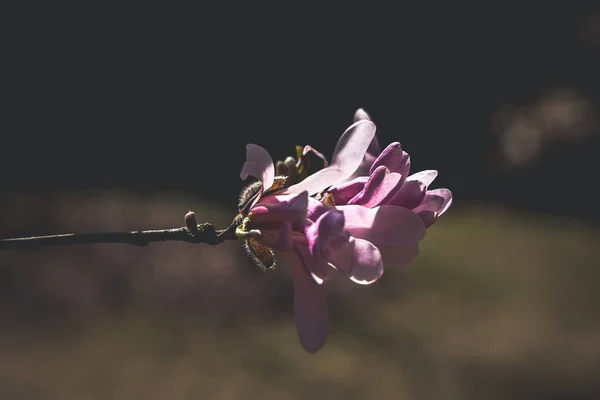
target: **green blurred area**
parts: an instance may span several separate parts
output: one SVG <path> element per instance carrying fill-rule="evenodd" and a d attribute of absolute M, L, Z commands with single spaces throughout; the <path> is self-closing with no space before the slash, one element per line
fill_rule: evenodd
<path fill-rule="evenodd" d="M 489 205 L 457 203 L 429 230 L 416 261 L 405 268 L 387 268 L 379 283 L 363 287 L 335 278 L 327 287 L 331 321 L 331 334 L 325 348 L 313 355 L 305 352 L 297 339 L 292 313 L 291 284 L 285 265 L 273 272 L 261 272 L 246 259 L 239 243 L 228 243 L 215 247 L 177 243 L 155 243 L 144 249 L 120 244 L 0 252 L 0 399 L 500 399 L 579 399 L 600 397 L 600 357 L 599 230 L 596 226 L 559 216 L 523 214 Z M 162 228 L 179 226 L 188 207 L 200 218 L 225 227 L 234 208 L 211 204 L 178 193 L 62 192 L 43 196 L 22 192 L 2 204 L 3 233 L 47 233 L 67 231 Z"/>

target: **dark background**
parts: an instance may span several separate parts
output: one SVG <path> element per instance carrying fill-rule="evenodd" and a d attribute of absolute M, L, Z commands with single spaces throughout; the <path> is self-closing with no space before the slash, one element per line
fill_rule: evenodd
<path fill-rule="evenodd" d="M 350 123 L 353 111 L 361 106 L 373 115 L 383 143 L 399 140 L 412 155 L 415 167 L 441 169 L 441 185 L 450 175 L 457 199 L 495 200 L 547 211 L 574 213 L 582 211 L 575 187 L 582 191 L 595 170 L 594 157 L 599 148 L 597 124 L 580 140 L 569 140 L 569 132 L 545 145 L 534 165 L 505 170 L 492 127 L 495 116 L 505 107 L 525 108 L 557 88 L 565 88 L 588 100 L 596 110 L 600 99 L 598 24 L 592 8 L 574 3 L 554 5 L 487 6 L 483 7 L 436 6 L 376 10 L 351 6 L 335 9 L 301 7 L 263 10 L 232 7 L 231 11 L 205 8 L 183 12 L 167 9 L 30 9 L 15 17 L 4 44 L 4 96 L 2 161 L 4 189 L 74 187 L 172 188 L 195 191 L 222 201 L 232 201 L 240 187 L 237 177 L 248 141 L 263 145 L 279 160 L 292 152 L 294 144 L 311 144 L 330 157 L 335 141 Z"/>
<path fill-rule="evenodd" d="M 351 124 L 354 111 L 361 106 L 373 116 L 381 145 L 399 140 L 411 156 L 412 170 L 437 169 L 440 173 L 433 186 L 452 189 L 454 205 L 428 232 L 416 261 L 404 268 L 387 267 L 383 279 L 365 288 L 336 278 L 326 286 L 332 325 L 327 345 L 315 355 L 306 354 L 297 341 L 292 314 L 291 283 L 286 266 L 265 274 L 250 262 L 237 242 L 214 247 L 181 243 L 154 243 L 147 247 L 101 244 L 0 252 L 0 399 L 250 398 L 273 399 L 584 399 L 599 398 L 600 334 L 599 208 L 594 202 L 600 134 L 600 7 L 583 3 L 496 5 L 400 5 L 388 10 L 349 4 L 339 7 L 284 5 L 267 7 L 199 3 L 193 10 L 171 6 L 45 5 L 3 10 L 0 140 L 0 238 L 59 233 L 180 227 L 187 209 L 222 228 L 234 217 L 247 142 L 264 146 L 276 160 L 293 154 L 295 144 L 310 144 L 330 158 L 339 135 Z"/>

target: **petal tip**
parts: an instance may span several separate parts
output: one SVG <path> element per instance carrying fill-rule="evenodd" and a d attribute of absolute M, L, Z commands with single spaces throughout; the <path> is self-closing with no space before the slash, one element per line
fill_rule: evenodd
<path fill-rule="evenodd" d="M 312 354 L 318 353 L 317 352 L 321 349 L 322 349 L 325 344 L 325 340 L 321 343 L 313 344 L 314 343 L 305 342 L 300 339 L 300 341 L 306 351 Z"/>
<path fill-rule="evenodd" d="M 371 119 L 369 115 L 363 108 L 358 108 L 360 109 L 357 109 L 354 115 L 354 122 L 361 120 L 366 120 L 371 121 Z"/>

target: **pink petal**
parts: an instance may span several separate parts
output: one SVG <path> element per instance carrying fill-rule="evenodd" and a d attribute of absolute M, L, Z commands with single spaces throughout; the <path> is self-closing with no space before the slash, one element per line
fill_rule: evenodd
<path fill-rule="evenodd" d="M 433 211 L 437 213 L 443 206 L 445 201 L 444 197 L 433 194 L 429 191 L 428 191 L 421 204 L 413 209 L 414 212 L 418 212 L 427 210 L 428 211 Z"/>
<path fill-rule="evenodd" d="M 391 172 L 395 172 L 401 174 L 404 180 L 407 177 L 410 169 L 410 159 L 409 154 L 403 151 L 399 142 L 394 142 L 387 146 L 381 153 L 371 166 L 370 173 L 372 174 L 378 167 L 383 166 L 387 167 Z"/>
<path fill-rule="evenodd" d="M 369 175 L 370 168 L 377 157 L 381 152 L 381 149 L 378 141 L 377 136 L 374 136 L 360 165 L 353 174 L 349 177 L 341 181 L 342 182 L 353 180 L 356 178 Z M 355 113 L 354 118 L 354 122 L 361 120 L 367 120 L 371 121 L 370 116 L 362 109 L 358 109 Z"/>
<path fill-rule="evenodd" d="M 430 227 L 438 218 L 442 210 L 445 212 L 451 203 L 451 193 L 446 189 L 438 193 L 441 195 L 434 194 L 433 191 L 428 191 L 422 203 L 412 210 L 419 215 L 426 227 Z"/>
<path fill-rule="evenodd" d="M 353 180 L 360 177 L 368 177 L 370 169 L 377 157 L 380 151 L 380 148 L 376 136 L 375 136 L 360 165 L 354 173 L 349 177 L 340 182 L 343 183 Z"/>
<path fill-rule="evenodd" d="M 426 171 L 421 171 L 416 173 L 409 176 L 408 175 L 407 181 L 414 181 L 416 180 L 422 182 L 425 186 L 429 186 L 437 176 L 438 172 L 435 170 L 424 170 Z"/>
<path fill-rule="evenodd" d="M 376 127 L 371 121 L 365 120 L 361 120 L 356 122 L 348 128 L 340 138 L 335 149 L 331 165 L 309 176 L 298 184 L 290 186 L 283 192 L 290 194 L 295 193 L 299 193 L 306 190 L 311 195 L 338 183 L 352 175 L 359 166 L 375 134 Z"/>
<path fill-rule="evenodd" d="M 438 196 L 444 198 L 444 201 L 442 205 L 438 211 L 438 216 L 440 216 L 445 213 L 452 203 L 452 194 L 450 190 L 444 188 L 442 189 L 436 189 L 428 191 L 427 194 L 430 194 Z"/>
<path fill-rule="evenodd" d="M 306 230 L 306 236 L 310 253 L 317 258 L 322 257 L 327 250 L 327 245 L 329 241 L 338 237 L 343 236 L 344 232 L 344 213 L 336 209 L 332 209 L 322 215 L 310 226 Z"/>
<path fill-rule="evenodd" d="M 360 165 L 352 175 L 338 183 L 339 184 L 345 183 L 349 181 L 354 180 L 360 177 L 368 177 L 370 169 L 372 165 L 376 158 L 377 157 L 367 152 L 364 157 Z M 374 137 L 374 142 L 376 139 Z"/>
<path fill-rule="evenodd" d="M 370 178 L 367 176 L 361 176 L 340 185 L 330 191 L 333 196 L 334 204 L 344 205 L 348 204 L 348 201 L 362 191 L 366 183 Z"/>
<path fill-rule="evenodd" d="M 365 285 L 373 283 L 379 279 L 383 273 L 383 265 L 382 256 L 378 248 L 370 242 L 362 239 L 350 237 L 345 247 L 349 249 L 343 248 L 341 251 L 332 253 L 331 263 L 343 274 L 356 283 Z M 349 250 L 351 256 L 349 261 L 345 252 Z"/>
<path fill-rule="evenodd" d="M 416 180 L 414 181 L 405 181 L 402 185 L 399 190 L 394 193 L 384 204 L 389 205 L 400 206 L 408 209 L 412 209 L 420 204 L 424 199 L 426 192 L 426 187 L 421 181 Z"/>
<path fill-rule="evenodd" d="M 380 153 L 381 153 L 381 149 L 378 141 L 377 136 L 374 136 L 369 146 L 365 155 L 363 162 L 367 162 L 371 165 Z"/>
<path fill-rule="evenodd" d="M 380 166 L 371 174 L 362 191 L 350 200 L 347 204 L 355 204 L 364 206 L 370 208 L 372 208 L 384 203 L 400 189 L 402 183 L 400 174 L 391 172 L 384 166 Z"/>
<path fill-rule="evenodd" d="M 320 285 L 328 281 L 333 276 L 333 272 L 326 259 L 322 257 L 320 258 L 313 256 L 310 252 L 307 246 L 302 245 L 296 242 L 293 247 L 298 254 L 305 268 L 309 273 L 311 277 L 316 283 Z"/>
<path fill-rule="evenodd" d="M 315 221 L 322 215 L 326 212 L 332 209 L 331 207 L 326 205 L 312 197 L 308 197 L 307 215 L 305 216 L 311 221 Z"/>
<path fill-rule="evenodd" d="M 418 253 L 418 242 L 413 244 L 396 246 L 378 246 L 379 250 L 382 254 L 383 262 L 386 268 L 389 267 L 400 266 L 405 265 L 413 261 L 417 257 Z"/>
<path fill-rule="evenodd" d="M 264 191 L 271 187 L 273 183 L 275 174 L 275 169 L 271 158 L 268 152 L 260 146 L 253 144 L 247 144 L 246 149 L 246 161 L 243 166 L 239 177 L 244 181 L 249 176 L 253 176 L 262 182 L 263 191 Z"/>
<path fill-rule="evenodd" d="M 356 205 L 337 206 L 336 208 L 344 212 L 345 222 L 345 230 L 349 232 L 352 236 L 370 241 L 376 246 L 383 245 L 402 245 L 415 243 L 424 238 L 426 230 L 421 218 L 413 212 L 402 207 L 384 205 L 373 208 L 368 208 Z"/>
<path fill-rule="evenodd" d="M 328 265 L 330 258 L 330 248 L 337 242 L 347 242 L 348 238 L 344 231 L 344 215 L 340 210 L 331 209 L 318 218 L 316 222 L 307 228 L 305 233 L 311 257 L 304 258 L 309 271 L 313 273 L 318 278 L 317 282 L 321 283 L 329 278 L 331 273 L 331 269 Z"/>
<path fill-rule="evenodd" d="M 278 226 L 286 221 L 290 222 L 295 229 L 303 229 L 306 222 L 306 213 L 308 202 L 308 196 L 307 192 L 303 192 L 297 195 L 289 195 L 267 196 L 261 199 L 251 210 L 252 215 L 251 218 L 252 223 L 260 227 L 260 225 L 273 226 Z"/>
<path fill-rule="evenodd" d="M 319 350 L 325 344 L 328 334 L 329 317 L 326 298 L 323 288 L 314 281 L 309 275 L 298 256 L 295 252 L 278 253 L 278 255 L 288 263 L 293 281 L 294 289 L 294 315 L 299 338 L 302 344 L 307 351 L 313 353 Z"/>
<path fill-rule="evenodd" d="M 417 214 L 420 217 L 424 224 L 426 228 L 428 228 L 432 226 L 437 219 L 437 213 L 434 211 L 426 210 L 422 210 L 424 211 L 418 211 Z"/>

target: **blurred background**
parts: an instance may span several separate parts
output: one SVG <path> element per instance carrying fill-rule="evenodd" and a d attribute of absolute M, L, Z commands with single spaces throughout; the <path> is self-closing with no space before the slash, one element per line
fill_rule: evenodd
<path fill-rule="evenodd" d="M 438 169 L 439 176 L 432 187 L 448 187 L 455 193 L 453 207 L 428 232 L 417 260 L 404 268 L 388 268 L 380 281 L 364 288 L 336 279 L 326 286 L 332 323 L 328 344 L 315 355 L 305 353 L 297 339 L 292 313 L 291 283 L 286 266 L 265 274 L 250 262 L 237 242 L 214 246 L 156 242 L 147 247 L 101 244 L 0 252 L 0 399 L 585 399 L 600 398 L 599 208 L 593 202 L 600 138 L 600 8 L 572 2 L 539 6 L 403 6 L 393 10 L 372 10 L 363 6 L 332 9 L 294 6 L 268 8 L 203 5 L 196 9 L 71 6 L 63 9 L 56 5 L 5 10 L 2 80 L 0 238 L 70 232 L 109 231 L 179 227 L 188 209 L 219 227 L 226 227 L 235 215 L 246 143 L 260 144 L 277 160 L 293 154 L 295 144 L 309 144 L 330 157 L 339 135 L 351 124 L 354 111 L 361 106 L 373 116 L 382 146 L 397 140 L 411 156 L 413 170 Z"/>

